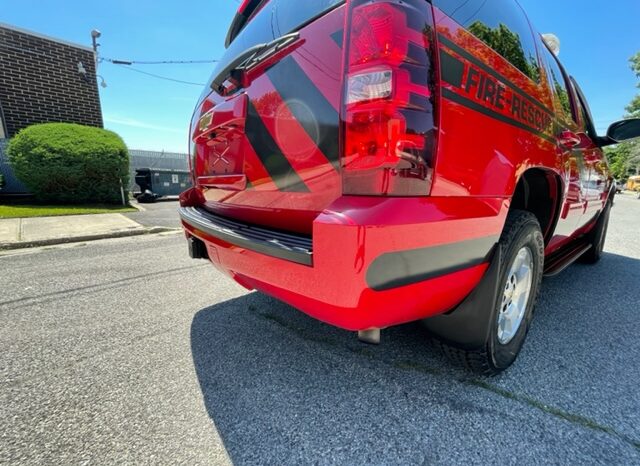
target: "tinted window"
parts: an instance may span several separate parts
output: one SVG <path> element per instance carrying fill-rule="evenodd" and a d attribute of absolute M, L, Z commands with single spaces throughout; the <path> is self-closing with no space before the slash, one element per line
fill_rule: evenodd
<path fill-rule="evenodd" d="M 541 47 L 547 66 L 547 71 L 549 83 L 553 91 L 554 97 L 554 106 L 555 110 L 563 115 L 565 121 L 569 121 L 573 118 L 570 95 L 565 77 L 563 72 L 556 57 L 549 51 L 547 47 L 543 45 Z"/>
<path fill-rule="evenodd" d="M 585 96 L 583 92 L 578 84 L 575 79 L 576 78 L 570 77 L 571 81 L 574 87 L 577 98 L 576 101 L 582 116 L 587 132 L 590 136 L 595 138 L 597 134 L 593 121 L 593 117 L 589 106 Z"/>
<path fill-rule="evenodd" d="M 539 68 L 534 39 L 530 25 L 522 9 L 514 0 L 437 0 L 433 3 L 445 13 L 505 58 L 526 75 L 535 81 L 539 81 Z"/>
<path fill-rule="evenodd" d="M 260 9 L 230 45 L 224 54 L 218 67 L 220 70 L 241 53 L 251 47 L 261 43 L 266 43 L 294 31 L 311 19 L 338 4 L 343 3 L 344 0 L 270 0 L 265 6 Z"/>

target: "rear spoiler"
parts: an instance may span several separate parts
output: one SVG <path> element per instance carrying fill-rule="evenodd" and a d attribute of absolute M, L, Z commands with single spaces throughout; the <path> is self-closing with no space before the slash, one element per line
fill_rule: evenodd
<path fill-rule="evenodd" d="M 228 48 L 229 46 L 242 30 L 250 17 L 262 3 L 266 3 L 267 0 L 244 0 L 241 4 L 231 24 L 225 40 L 225 48 Z"/>

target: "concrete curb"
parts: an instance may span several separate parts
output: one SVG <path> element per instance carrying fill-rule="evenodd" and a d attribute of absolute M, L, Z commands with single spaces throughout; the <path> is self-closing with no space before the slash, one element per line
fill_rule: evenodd
<path fill-rule="evenodd" d="M 129 205 L 134 208 L 139 212 L 146 212 L 147 210 L 136 201 L 136 202 L 130 202 L 130 204 Z M 132 213 L 131 211 L 130 213 Z"/>
<path fill-rule="evenodd" d="M 117 231 L 101 234 L 63 238 L 58 238 L 26 242 L 4 243 L 0 243 L 0 251 L 4 251 L 40 247 L 81 242 L 85 242 L 106 239 L 130 237 L 173 232 L 179 232 L 181 229 L 158 227 L 147 228 L 132 230 L 125 230 Z"/>

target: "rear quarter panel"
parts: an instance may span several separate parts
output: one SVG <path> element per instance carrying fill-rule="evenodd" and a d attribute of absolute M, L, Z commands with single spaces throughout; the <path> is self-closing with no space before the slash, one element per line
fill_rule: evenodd
<path fill-rule="evenodd" d="M 437 27 L 438 57 L 441 83 L 439 99 L 439 139 L 432 192 L 433 196 L 458 196 L 511 197 L 521 173 L 532 167 L 544 167 L 558 173 L 562 172 L 562 162 L 553 133 L 554 115 L 550 90 L 542 73 L 539 84 L 528 77 L 492 49 L 434 6 L 434 16 Z"/>

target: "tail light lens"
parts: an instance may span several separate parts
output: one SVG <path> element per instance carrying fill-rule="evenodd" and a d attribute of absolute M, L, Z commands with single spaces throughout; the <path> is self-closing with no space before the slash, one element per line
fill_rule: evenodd
<path fill-rule="evenodd" d="M 352 75 L 348 77 L 347 92 L 347 96 L 346 101 L 347 105 L 365 101 L 387 98 L 392 95 L 393 72 L 390 70 L 382 70 L 378 71 L 369 71 L 364 73 Z"/>
<path fill-rule="evenodd" d="M 348 0 L 347 38 L 344 57 L 346 78 L 342 112 L 343 128 L 343 193 L 358 195 L 409 196 L 429 195 L 433 150 L 435 146 L 434 89 L 432 62 L 434 41 L 433 18 L 430 4 L 424 0 L 405 0 L 401 2 L 378 0 Z"/>

